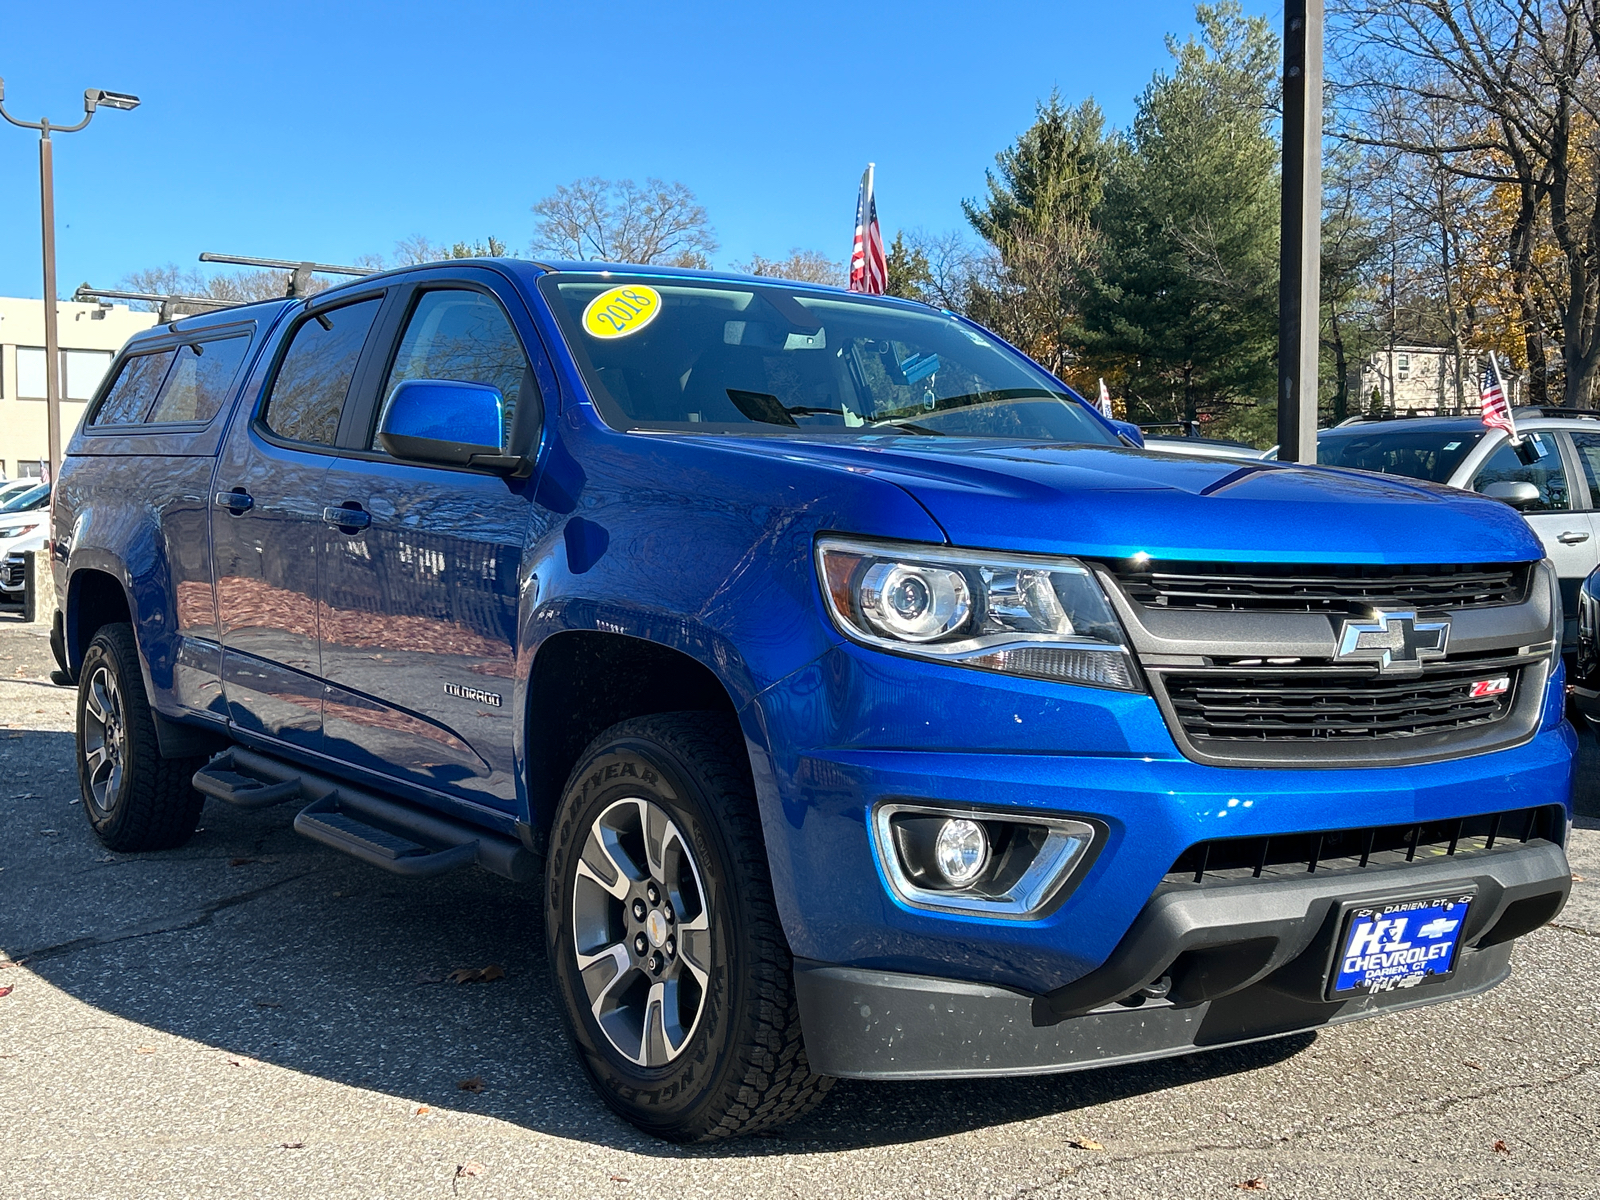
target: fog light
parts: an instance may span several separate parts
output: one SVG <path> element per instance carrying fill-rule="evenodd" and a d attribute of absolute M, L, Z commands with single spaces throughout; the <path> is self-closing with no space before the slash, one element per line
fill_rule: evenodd
<path fill-rule="evenodd" d="M 934 863 L 941 876 L 951 885 L 960 887 L 969 884 L 979 876 L 989 860 L 989 845 L 987 836 L 981 824 L 965 818 L 950 818 L 943 823 L 936 837 L 934 851 Z"/>

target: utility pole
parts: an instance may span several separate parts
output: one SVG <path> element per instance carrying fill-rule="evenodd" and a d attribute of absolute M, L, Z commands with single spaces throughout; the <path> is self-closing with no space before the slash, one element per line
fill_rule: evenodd
<path fill-rule="evenodd" d="M 43 301 L 45 333 L 47 445 L 49 480 L 53 482 L 59 471 L 62 455 L 60 410 L 61 392 L 59 336 L 57 304 L 53 183 L 53 152 L 52 133 L 76 133 L 89 124 L 97 108 L 101 106 L 127 111 L 140 105 L 138 96 L 87 88 L 84 94 L 84 118 L 71 126 L 53 126 L 46 118 L 34 123 L 17 119 L 4 110 L 4 81 L 0 78 L 0 118 L 18 127 L 38 130 L 40 134 L 41 217 L 44 295 Z"/>
<path fill-rule="evenodd" d="M 1320 310 L 1321 161 L 1323 58 L 1323 0 L 1284 0 L 1283 150 L 1281 208 L 1278 420 L 1279 461 L 1316 463 Z"/>

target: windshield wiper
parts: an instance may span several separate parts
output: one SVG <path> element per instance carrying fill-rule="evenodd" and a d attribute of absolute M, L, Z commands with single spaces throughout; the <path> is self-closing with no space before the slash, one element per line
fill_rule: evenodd
<path fill-rule="evenodd" d="M 937 436 L 945 436 L 945 431 L 940 430 L 903 420 L 884 420 L 871 422 L 871 427 L 875 428 L 886 424 L 896 429 L 920 435 Z"/>
<path fill-rule="evenodd" d="M 742 415 L 753 422 L 798 427 L 795 416 L 825 415 L 845 415 L 842 408 L 823 408 L 797 405 L 787 407 L 775 395 L 729 388 L 725 390 L 734 405 Z"/>

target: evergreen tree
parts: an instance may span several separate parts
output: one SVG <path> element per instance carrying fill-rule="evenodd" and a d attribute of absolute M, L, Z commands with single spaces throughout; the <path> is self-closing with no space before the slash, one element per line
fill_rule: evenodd
<path fill-rule="evenodd" d="M 1082 336 L 1080 326 L 1085 272 L 1092 266 L 1099 248 L 1092 217 L 1101 203 L 1111 148 L 1105 136 L 1103 114 L 1091 98 L 1074 108 L 1064 107 L 1056 92 L 1038 106 L 1034 124 L 996 158 L 996 169 L 987 173 L 987 197 L 962 203 L 969 223 L 992 249 L 991 269 L 973 278 L 968 300 L 969 315 L 992 328 L 1059 375 L 1071 359 Z"/>
<path fill-rule="evenodd" d="M 1098 216 L 1103 252 L 1086 303 L 1087 349 L 1118 364 L 1136 418 L 1195 420 L 1274 402 L 1275 382 L 1279 181 L 1279 150 L 1273 128 L 1278 45 L 1264 17 L 1244 17 L 1237 0 L 1197 7 L 1200 36 L 1181 44 L 1167 39 L 1176 63 L 1171 75 L 1157 74 L 1142 96 L 1125 151 L 1111 163 Z"/>

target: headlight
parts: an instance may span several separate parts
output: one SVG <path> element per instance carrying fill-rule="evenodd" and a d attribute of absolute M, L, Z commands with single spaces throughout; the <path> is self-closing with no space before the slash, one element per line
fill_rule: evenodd
<path fill-rule="evenodd" d="M 32 532 L 40 527 L 39 523 L 0 528 L 0 540 L 19 537 Z"/>
<path fill-rule="evenodd" d="M 1101 588 L 1087 567 L 1075 560 L 951 549 L 917 544 L 889 544 L 822 537 L 817 544 L 818 572 L 832 617 L 842 634 L 864 644 L 918 657 L 1023 676 L 1128 690 L 1139 689 L 1138 677 L 1118 623 Z"/>

